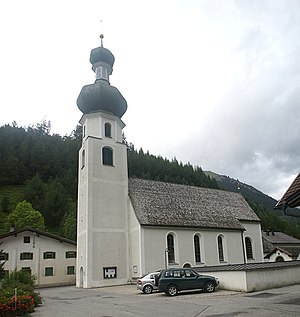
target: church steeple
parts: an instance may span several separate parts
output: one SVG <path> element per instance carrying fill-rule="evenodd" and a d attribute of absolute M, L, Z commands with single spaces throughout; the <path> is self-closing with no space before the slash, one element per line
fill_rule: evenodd
<path fill-rule="evenodd" d="M 127 102 L 118 89 L 110 85 L 109 77 L 112 73 L 115 59 L 114 55 L 107 49 L 103 47 L 103 40 L 104 36 L 100 34 L 101 42 L 101 46 L 93 49 L 90 54 L 90 61 L 92 65 L 92 69 L 95 73 L 96 77 L 95 83 L 83 87 L 77 100 L 77 107 L 85 114 L 94 112 L 103 111 L 113 114 L 120 118 L 121 118 L 127 109 Z"/>
<path fill-rule="evenodd" d="M 77 265 L 76 286 L 86 288 L 125 284 L 129 279 L 130 264 L 128 260 L 129 249 L 128 208 L 128 185 L 127 152 L 126 146 L 122 141 L 122 131 L 125 125 L 121 118 L 127 108 L 127 102 L 116 87 L 110 86 L 109 77 L 112 72 L 115 58 L 109 50 L 103 47 L 103 36 L 101 36 L 101 45 L 90 52 L 90 60 L 92 68 L 96 75 L 96 79 L 94 83 L 83 87 L 77 100 L 78 108 L 84 113 L 80 121 L 83 128 L 83 135 L 81 148 L 79 152 L 78 179 L 78 196 Z"/>

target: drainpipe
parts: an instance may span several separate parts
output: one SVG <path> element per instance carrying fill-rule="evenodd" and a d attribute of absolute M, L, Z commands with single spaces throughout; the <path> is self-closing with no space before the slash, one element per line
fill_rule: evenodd
<path fill-rule="evenodd" d="M 244 264 L 248 263 L 246 261 L 245 247 L 244 240 L 244 231 L 242 231 L 241 234 L 242 242 L 243 256 L 244 260 Z"/>
<path fill-rule="evenodd" d="M 165 250 L 165 269 L 169 268 L 168 267 L 168 253 L 169 251 L 167 247 Z"/>

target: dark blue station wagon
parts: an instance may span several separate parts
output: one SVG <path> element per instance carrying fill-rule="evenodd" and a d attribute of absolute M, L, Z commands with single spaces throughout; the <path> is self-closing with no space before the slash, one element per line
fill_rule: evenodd
<path fill-rule="evenodd" d="M 169 268 L 171 269 L 166 269 L 162 271 L 160 277 L 158 285 L 159 290 L 165 293 L 170 296 L 174 296 L 178 294 L 179 291 L 188 290 L 193 290 L 200 289 L 206 292 L 214 292 L 215 288 L 219 283 L 218 279 L 212 276 L 198 274 L 197 272 L 192 269 L 186 268 Z"/>

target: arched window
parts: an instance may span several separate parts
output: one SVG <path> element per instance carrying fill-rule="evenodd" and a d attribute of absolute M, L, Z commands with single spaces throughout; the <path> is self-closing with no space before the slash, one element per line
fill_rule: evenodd
<path fill-rule="evenodd" d="M 175 259 L 174 242 L 174 238 L 173 234 L 168 234 L 167 237 L 167 241 L 168 257 L 168 263 L 175 263 Z"/>
<path fill-rule="evenodd" d="M 275 262 L 284 262 L 284 258 L 281 256 L 277 256 L 275 260 Z"/>
<path fill-rule="evenodd" d="M 246 237 L 245 240 L 246 255 L 247 259 L 253 259 L 252 243 L 250 238 L 248 237 Z"/>
<path fill-rule="evenodd" d="M 224 261 L 224 253 L 223 244 L 223 240 L 222 236 L 218 236 L 217 240 L 218 246 L 218 251 L 219 261 L 222 262 Z"/>
<path fill-rule="evenodd" d="M 81 161 L 82 160 L 81 164 L 81 168 L 84 168 L 85 164 L 85 151 L 83 148 L 82 155 Z"/>
<path fill-rule="evenodd" d="M 195 261 L 196 263 L 201 261 L 200 239 L 199 235 L 195 234 L 197 235 L 194 235 L 194 245 Z"/>
<path fill-rule="evenodd" d="M 102 150 L 102 159 L 103 165 L 108 165 L 113 166 L 113 152 L 111 148 L 107 147 L 103 147 Z"/>
<path fill-rule="evenodd" d="M 107 122 L 106 124 L 105 122 L 105 137 L 111 137 L 111 124 Z"/>

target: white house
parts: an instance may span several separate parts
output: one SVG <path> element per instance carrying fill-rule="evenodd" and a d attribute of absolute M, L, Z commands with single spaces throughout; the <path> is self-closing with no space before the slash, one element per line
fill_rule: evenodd
<path fill-rule="evenodd" d="M 263 253 L 260 220 L 240 194 L 218 190 L 201 188 L 137 179 L 128 180 L 126 147 L 122 140 L 122 130 L 125 125 L 121 119 L 127 108 L 127 102 L 116 87 L 110 86 L 109 77 L 112 72 L 115 57 L 108 49 L 104 48 L 101 41 L 101 46 L 91 51 L 90 60 L 96 76 L 95 83 L 83 87 L 76 102 L 83 115 L 80 121 L 83 128 L 83 138 L 79 156 L 77 251 L 77 272 L 76 283 L 77 287 L 89 288 L 127 283 L 129 279 L 139 276 L 144 273 L 168 266 L 203 266 L 263 262 Z"/>
<path fill-rule="evenodd" d="M 265 262 L 280 262 L 285 261 L 300 260 L 300 240 L 281 232 L 271 231 L 266 231 L 262 233 L 263 242 L 264 258 Z"/>
<path fill-rule="evenodd" d="M 0 235 L 1 250 L 3 249 L 2 257 L 0 260 L 5 260 L 4 269 L 8 272 L 23 270 L 27 270 L 32 274 L 36 276 L 36 284 L 40 286 L 59 285 L 75 284 L 76 262 L 76 242 L 58 236 L 53 234 L 32 228 L 27 227 L 25 228 L 17 229 L 8 233 Z"/>

